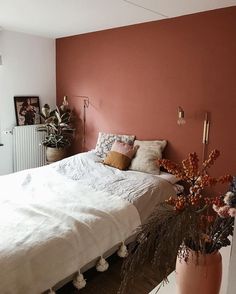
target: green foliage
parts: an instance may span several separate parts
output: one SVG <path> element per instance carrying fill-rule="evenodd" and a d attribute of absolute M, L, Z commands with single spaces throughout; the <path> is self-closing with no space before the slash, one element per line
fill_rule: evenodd
<path fill-rule="evenodd" d="M 44 121 L 43 126 L 38 127 L 36 131 L 41 131 L 46 132 L 46 138 L 42 141 L 42 145 L 47 147 L 58 148 L 64 148 L 70 146 L 73 137 L 74 129 L 72 126 L 72 114 L 71 110 L 67 107 L 63 107 L 57 108 L 51 112 L 49 105 L 45 104 L 40 114 Z"/>

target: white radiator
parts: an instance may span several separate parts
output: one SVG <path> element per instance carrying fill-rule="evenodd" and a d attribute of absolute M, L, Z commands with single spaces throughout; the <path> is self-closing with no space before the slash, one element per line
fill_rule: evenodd
<path fill-rule="evenodd" d="M 28 125 L 26 126 L 18 126 L 13 128 L 13 168 L 14 172 L 26 169 L 37 167 L 44 165 L 46 162 L 45 147 L 40 144 L 42 140 L 45 136 L 45 132 L 37 132 L 36 128 L 40 125 Z"/>

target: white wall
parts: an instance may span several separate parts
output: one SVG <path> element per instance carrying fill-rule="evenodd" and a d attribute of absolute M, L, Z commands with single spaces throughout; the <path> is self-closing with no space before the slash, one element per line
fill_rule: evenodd
<path fill-rule="evenodd" d="M 0 143 L 4 143 L 4 147 L 0 147 L 0 175 L 10 173 L 13 171 L 12 152 L 12 134 L 5 135 L 4 130 L 11 130 L 16 124 L 13 96 L 34 95 L 39 96 L 41 107 L 45 102 L 55 107 L 56 95 L 55 53 L 55 40 L 26 34 L 6 31 L 0 31 L 0 55 L 2 55 L 2 65 L 0 65 Z"/>
<path fill-rule="evenodd" d="M 235 220 L 234 232 L 232 245 L 231 250 L 231 254 L 229 270 L 228 289 L 227 294 L 235 294 L 236 292 L 236 280 L 235 276 L 236 270 L 236 222 Z"/>

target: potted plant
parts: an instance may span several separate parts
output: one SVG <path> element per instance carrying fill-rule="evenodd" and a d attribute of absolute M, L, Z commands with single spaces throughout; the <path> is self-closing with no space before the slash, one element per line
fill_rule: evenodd
<path fill-rule="evenodd" d="M 48 162 L 54 162 L 60 160 L 65 157 L 67 153 L 67 149 L 70 145 L 73 137 L 74 129 L 72 126 L 72 112 L 69 107 L 66 99 L 64 96 L 64 100 L 62 105 L 51 111 L 50 106 L 47 104 L 44 105 L 40 114 L 44 121 L 43 125 L 37 128 L 37 131 L 41 131 L 46 132 L 46 136 L 42 143 L 43 146 L 46 146 L 46 157 Z"/>
<path fill-rule="evenodd" d="M 178 293 L 185 294 L 189 293 L 214 294 L 219 294 L 221 275 L 221 257 L 219 250 L 221 247 L 230 245 L 230 241 L 229 236 L 233 234 L 234 218 L 236 214 L 236 197 L 235 178 L 233 183 L 230 175 L 222 176 L 218 178 L 212 177 L 208 174 L 208 170 L 214 163 L 220 154 L 218 150 L 213 150 L 206 161 L 205 160 L 200 168 L 197 153 L 190 153 L 187 159 L 183 160 L 181 165 L 177 164 L 165 159 L 159 160 L 159 164 L 180 179 L 185 187 L 185 191 L 177 196 L 172 196 L 166 201 L 158 205 L 153 213 L 146 223 L 139 228 L 136 243 L 130 250 L 128 256 L 124 262 L 122 269 L 122 281 L 119 293 L 127 293 L 127 287 L 136 275 L 141 272 L 142 265 L 149 261 L 157 272 L 160 281 L 166 282 L 169 274 L 173 269 L 176 263 L 176 273 Z M 211 191 L 206 193 L 209 188 L 219 183 L 226 183 L 232 182 L 230 190 L 224 195 L 217 194 Z"/>

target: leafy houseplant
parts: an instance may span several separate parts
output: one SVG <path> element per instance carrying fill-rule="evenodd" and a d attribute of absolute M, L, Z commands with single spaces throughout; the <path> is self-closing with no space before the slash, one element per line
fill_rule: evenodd
<path fill-rule="evenodd" d="M 137 242 L 130 251 L 130 254 L 124 262 L 122 270 L 122 281 L 119 293 L 127 293 L 127 287 L 140 269 L 147 261 L 151 261 L 153 267 L 157 272 L 160 281 L 166 282 L 169 274 L 174 268 L 176 258 L 184 263 L 191 259 L 192 254 L 207 256 L 211 254 L 215 254 L 221 247 L 230 245 L 230 241 L 229 236 L 233 234 L 234 218 L 236 214 L 236 190 L 233 181 L 229 192 L 228 191 L 225 196 L 205 193 L 205 189 L 214 186 L 219 183 L 232 182 L 232 177 L 227 175 L 217 178 L 209 176 L 208 171 L 220 154 L 218 150 L 213 150 L 206 161 L 204 161 L 201 168 L 198 165 L 199 160 L 196 153 L 190 153 L 187 159 L 183 160 L 181 165 L 177 164 L 165 159 L 159 160 L 159 164 L 164 167 L 170 172 L 183 181 L 185 187 L 185 191 L 176 197 L 172 196 L 166 201 L 158 205 L 153 213 L 146 223 L 139 228 L 137 238 Z M 191 288 L 190 292 L 182 292 L 185 293 L 194 293 Z M 196 265 L 197 263 L 200 258 L 196 258 Z"/>
<path fill-rule="evenodd" d="M 37 131 L 41 131 L 46 132 L 46 138 L 42 141 L 42 145 L 47 146 L 47 153 L 52 152 L 55 154 L 55 152 L 60 153 L 64 157 L 66 148 L 71 145 L 71 142 L 73 137 L 74 129 L 72 126 L 72 112 L 69 107 L 66 99 L 64 98 L 63 104 L 55 109 L 51 111 L 50 106 L 47 104 L 44 105 L 40 114 L 44 121 L 44 123 L 42 126 L 38 127 Z M 55 150 L 50 150 L 53 148 Z M 47 156 L 48 158 L 48 153 Z"/>

